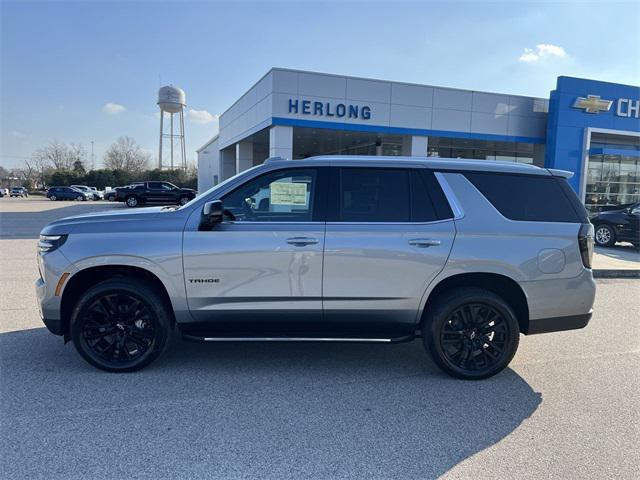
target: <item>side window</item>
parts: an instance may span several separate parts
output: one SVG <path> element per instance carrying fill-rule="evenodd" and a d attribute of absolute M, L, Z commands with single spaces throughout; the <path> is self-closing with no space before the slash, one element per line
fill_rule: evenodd
<path fill-rule="evenodd" d="M 561 222 L 579 223 L 587 217 L 582 206 L 582 212 L 577 212 L 568 194 L 575 196 L 573 191 L 567 192 L 559 182 L 567 182 L 563 179 L 559 179 L 549 176 L 504 174 L 479 172 L 469 172 L 464 175 L 492 204 L 503 216 L 511 220 L 528 221 Z M 571 189 L 567 184 L 566 188 Z"/>
<path fill-rule="evenodd" d="M 151 190 L 161 190 L 163 189 L 162 185 L 164 185 L 160 182 L 148 182 L 148 188 Z M 135 187 L 138 188 L 138 186 Z"/>
<path fill-rule="evenodd" d="M 171 191 L 175 188 L 172 184 L 168 183 L 162 183 L 161 186 L 162 189 L 166 191 Z"/>
<path fill-rule="evenodd" d="M 287 169 L 272 172 L 251 180 L 228 194 L 222 199 L 225 210 L 231 213 L 238 222 L 255 221 L 277 221 L 292 222 L 312 221 L 317 185 L 317 169 Z"/>
<path fill-rule="evenodd" d="M 438 216 L 436 212 L 424 180 L 417 169 L 412 169 L 411 174 L 411 220 L 414 222 L 429 222 L 438 220 Z"/>
<path fill-rule="evenodd" d="M 348 222 L 410 222 L 410 192 L 409 171 L 405 169 L 377 168 L 340 168 L 340 180 L 338 214 L 339 221 Z"/>

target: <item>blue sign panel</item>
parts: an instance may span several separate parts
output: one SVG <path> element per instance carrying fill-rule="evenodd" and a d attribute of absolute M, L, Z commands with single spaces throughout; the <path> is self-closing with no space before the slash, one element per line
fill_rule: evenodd
<path fill-rule="evenodd" d="M 371 108 L 366 105 L 362 106 L 351 104 L 337 103 L 292 99 L 288 99 L 288 113 L 318 116 L 368 120 L 371 119 Z"/>
<path fill-rule="evenodd" d="M 561 76 L 557 81 L 556 91 L 551 91 L 547 124 L 547 142 L 545 154 L 545 167 L 573 171 L 575 174 L 570 183 L 576 192 L 580 192 L 581 180 L 586 173 L 582 171 L 586 151 L 585 136 L 588 128 L 597 128 L 610 130 L 620 134 L 631 132 L 637 134 L 640 130 L 640 87 L 616 84 L 605 82 Z"/>

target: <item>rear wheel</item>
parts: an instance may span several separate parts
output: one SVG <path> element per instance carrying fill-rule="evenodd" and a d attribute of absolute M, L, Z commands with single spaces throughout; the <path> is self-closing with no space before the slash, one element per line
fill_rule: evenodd
<path fill-rule="evenodd" d="M 125 202 L 127 206 L 132 208 L 137 206 L 139 202 L 137 197 L 133 195 L 131 195 L 126 198 Z"/>
<path fill-rule="evenodd" d="M 609 247 L 614 245 L 616 241 L 615 231 L 611 226 L 605 224 L 599 225 L 595 228 L 595 236 L 594 234 L 595 243 L 599 246 Z"/>
<path fill-rule="evenodd" d="M 157 291 L 140 281 L 125 279 L 114 279 L 102 282 L 92 287 L 83 294 L 73 310 L 71 318 L 71 336 L 76 349 L 87 362 L 100 369 L 112 372 L 128 372 L 141 369 L 157 358 L 166 348 L 170 334 L 171 322 L 169 308 L 164 299 Z"/>
<path fill-rule="evenodd" d="M 184 205 L 190 201 L 188 196 L 181 196 L 178 201 L 179 205 L 183 206 Z"/>
<path fill-rule="evenodd" d="M 507 366 L 516 352 L 519 341 L 519 324 L 511 307 L 500 297 L 489 291 L 473 287 L 464 287 L 449 292 L 441 296 L 425 315 L 422 325 L 422 333 L 424 345 L 437 365 L 448 374 L 461 379 L 483 379 L 497 374 Z"/>
<path fill-rule="evenodd" d="M 81 201 L 85 200 L 85 197 L 84 197 L 80 195 L 76 196 L 75 199 L 77 201 Z"/>

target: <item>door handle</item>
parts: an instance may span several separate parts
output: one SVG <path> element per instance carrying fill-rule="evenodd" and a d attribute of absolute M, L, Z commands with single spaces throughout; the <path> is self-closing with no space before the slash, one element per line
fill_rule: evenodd
<path fill-rule="evenodd" d="M 287 243 L 296 246 L 300 246 L 313 245 L 319 243 L 318 239 L 310 237 L 292 237 L 287 239 Z"/>
<path fill-rule="evenodd" d="M 414 246 L 420 248 L 426 248 L 432 246 L 437 246 L 441 244 L 441 240 L 431 239 L 411 239 L 407 242 L 412 246 Z"/>

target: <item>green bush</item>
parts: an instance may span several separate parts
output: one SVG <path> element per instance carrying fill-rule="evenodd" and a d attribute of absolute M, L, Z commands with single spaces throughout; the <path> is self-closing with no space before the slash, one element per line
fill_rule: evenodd
<path fill-rule="evenodd" d="M 190 172 L 180 169 L 168 170 L 152 169 L 133 173 L 117 169 L 106 169 L 92 170 L 85 173 L 74 170 L 61 170 L 52 170 L 44 179 L 48 186 L 67 186 L 75 184 L 91 186 L 99 189 L 103 189 L 107 186 L 114 187 L 125 186 L 137 181 L 166 181 L 174 184 L 180 187 L 197 189 L 197 176 Z"/>

